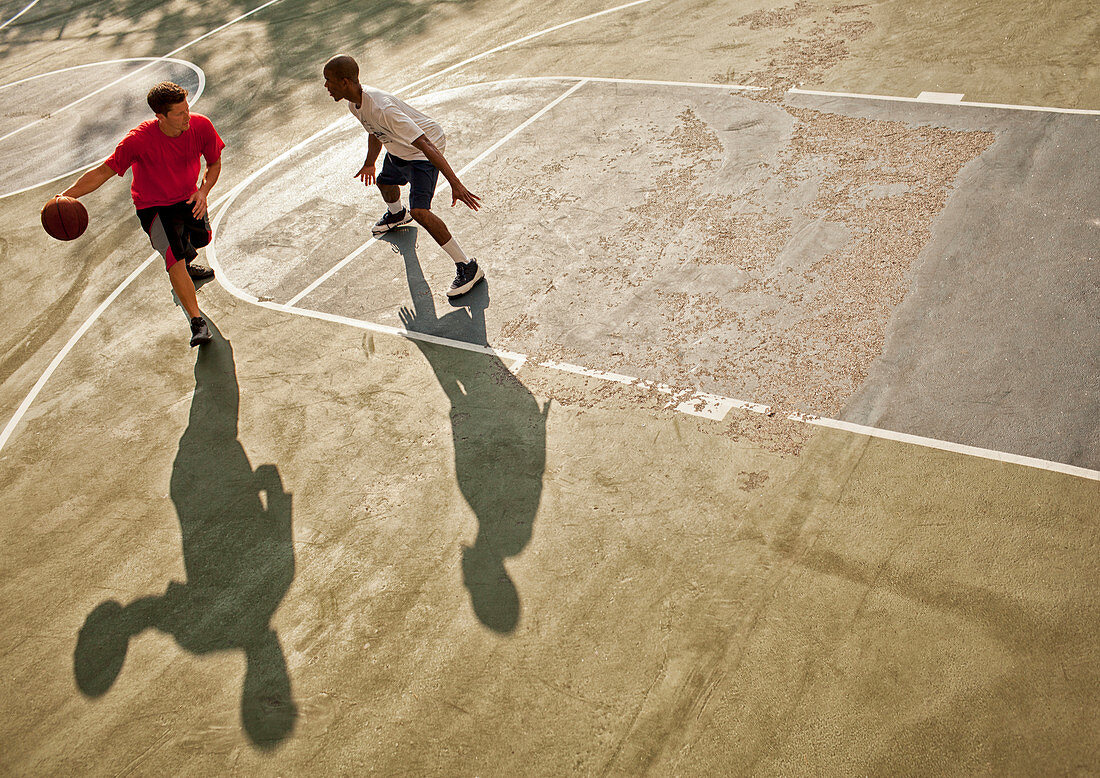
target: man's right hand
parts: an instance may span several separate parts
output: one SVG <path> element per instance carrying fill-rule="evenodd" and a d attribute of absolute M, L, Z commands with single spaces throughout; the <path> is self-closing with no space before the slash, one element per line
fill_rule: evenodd
<path fill-rule="evenodd" d="M 376 168 L 374 164 L 364 164 L 364 166 L 353 176 L 359 179 L 367 186 L 375 182 Z"/>

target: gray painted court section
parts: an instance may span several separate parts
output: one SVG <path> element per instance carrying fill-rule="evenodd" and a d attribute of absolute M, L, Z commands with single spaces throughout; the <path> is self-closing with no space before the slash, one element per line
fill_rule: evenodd
<path fill-rule="evenodd" d="M 792 102 L 844 113 L 930 123 L 961 129 L 987 129 L 997 132 L 999 140 L 959 176 L 958 189 L 936 222 L 933 240 L 923 251 L 912 290 L 895 315 L 885 353 L 841 417 L 846 421 L 1096 469 L 1100 467 L 1100 396 L 1096 368 L 1100 359 L 1100 160 L 1097 117 L 1019 111 L 930 106 L 891 102 L 793 97 Z"/>

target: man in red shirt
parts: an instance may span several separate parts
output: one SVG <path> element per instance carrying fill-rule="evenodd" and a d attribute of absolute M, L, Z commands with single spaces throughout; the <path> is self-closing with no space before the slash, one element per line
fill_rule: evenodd
<path fill-rule="evenodd" d="M 128 169 L 133 168 L 131 192 L 138 217 L 154 248 L 163 256 L 172 286 L 182 306 L 190 318 L 191 346 L 211 342 L 211 334 L 198 306 L 193 279 L 212 278 L 213 270 L 193 262 L 199 249 L 209 244 L 212 234 L 207 213 L 207 196 L 220 175 L 223 142 L 206 116 L 190 113 L 185 90 L 177 84 L 162 81 L 150 90 L 146 100 L 157 118 L 143 123 L 128 133 L 105 162 L 81 176 L 63 195 L 78 198 L 93 191 L 115 175 L 122 176 Z M 206 160 L 206 172 L 199 184 L 200 157 Z"/>

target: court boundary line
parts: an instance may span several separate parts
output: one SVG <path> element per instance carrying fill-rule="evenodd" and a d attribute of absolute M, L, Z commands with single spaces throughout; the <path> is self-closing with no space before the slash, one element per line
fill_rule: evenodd
<path fill-rule="evenodd" d="M 0 91 L 9 87 L 18 85 L 29 81 L 75 70 L 133 61 L 150 61 L 146 67 L 151 67 L 154 63 L 163 61 L 177 64 L 190 68 L 198 75 L 199 83 L 197 90 L 190 102 L 193 104 L 198 102 L 205 90 L 206 78 L 204 70 L 196 64 L 185 60 L 169 57 L 139 57 L 103 61 L 74 66 L 33 76 L 6 84 L 0 85 Z M 26 192 L 52 183 L 95 166 L 100 163 L 92 162 L 47 180 L 10 192 L 0 194 L 0 200 Z"/>
<path fill-rule="evenodd" d="M 838 420 L 809 413 L 797 412 L 786 415 L 787 420 L 953 453 L 1100 481 L 1100 471 L 1048 460 Z M 243 300 L 268 309 L 346 325 L 361 329 L 483 354 L 489 354 L 513 361 L 512 373 L 516 373 L 531 360 L 528 355 L 390 326 L 302 307 L 294 304 L 321 285 L 317 281 L 286 303 L 262 300 L 241 289 L 227 279 L 217 260 L 215 241 L 206 249 L 211 266 L 216 268 L 218 281 L 227 291 Z M 677 390 L 666 384 L 616 373 L 555 361 L 536 362 L 539 367 L 608 381 L 642 389 L 651 389 L 671 397 L 665 408 L 674 408 L 678 412 L 722 421 L 731 409 L 737 408 L 764 415 L 773 415 L 770 406 L 695 390 Z M 602 78 L 538 76 L 503 79 L 460 86 L 418 95 L 421 100 L 474 88 L 509 83 L 553 80 L 578 81 L 576 85 L 477 157 L 478 162 L 521 130 L 590 81 L 617 83 L 654 83 L 646 80 Z M 264 172 L 304 148 L 307 144 L 345 122 L 344 118 L 320 131 L 263 167 Z M 320 283 L 328 279 L 377 240 L 373 237 L 320 278 Z M 740 91 L 753 88 L 685 82 L 655 82 L 660 85 L 695 86 Z M 213 226 L 216 235 L 222 217 L 232 205 L 230 200 L 218 212 Z M 471 161 L 460 173 L 473 166 Z"/>
<path fill-rule="evenodd" d="M 823 90 L 809 90 L 798 88 L 792 88 L 786 93 L 798 95 L 814 95 L 814 96 L 916 103 L 926 105 L 941 105 L 1012 110 L 1047 112 L 1080 115 L 1100 115 L 1100 110 L 1090 109 L 1079 109 L 1043 106 L 1006 104 L 960 100 L 961 101 L 947 103 L 937 100 L 918 97 L 910 97 L 829 91 Z"/>

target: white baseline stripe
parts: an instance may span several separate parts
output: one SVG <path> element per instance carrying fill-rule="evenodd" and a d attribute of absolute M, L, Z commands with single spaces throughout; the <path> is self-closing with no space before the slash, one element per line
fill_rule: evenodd
<path fill-rule="evenodd" d="M 791 414 L 787 418 L 791 420 L 878 438 L 885 439 L 955 453 L 1065 474 L 1091 480 L 1100 481 L 1100 471 L 1080 467 L 1036 458 L 1018 455 L 956 443 L 815 416 L 810 414 Z"/>
<path fill-rule="evenodd" d="M 458 171 L 457 175 L 461 176 L 474 167 L 527 127 L 544 115 L 587 83 L 583 79 L 536 113 L 495 143 Z M 365 251 L 367 247 L 376 242 L 378 238 L 372 238 L 342 260 L 291 299 L 288 304 L 293 306 L 329 279 L 355 258 Z M 440 191 L 446 188 L 441 186 Z"/>
<path fill-rule="evenodd" d="M 5 28 L 24 14 L 39 2 L 41 0 L 33 0 L 14 16 L 9 19 L 2 24 L 0 24 L 0 30 Z"/>
<path fill-rule="evenodd" d="M 892 96 L 858 93 L 836 92 L 793 88 L 787 92 L 790 94 L 813 95 L 817 96 L 920 103 L 933 105 L 944 104 L 937 101 L 911 97 Z M 951 105 L 1012 110 L 1048 112 L 1089 115 L 1100 115 L 1100 110 L 1005 104 L 981 102 L 960 101 L 949 103 Z"/>

